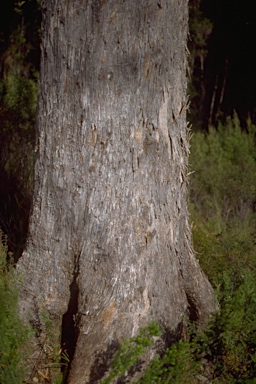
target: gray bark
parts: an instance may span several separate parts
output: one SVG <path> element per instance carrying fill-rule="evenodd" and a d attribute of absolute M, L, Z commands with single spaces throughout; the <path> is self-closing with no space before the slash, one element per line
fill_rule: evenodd
<path fill-rule="evenodd" d="M 212 290 L 193 254 L 186 201 L 187 185 L 187 162 L 189 150 L 186 116 L 186 49 L 188 14 L 187 0 L 76 0 L 49 0 L 42 3 L 43 17 L 41 75 L 38 114 L 38 135 L 36 152 L 34 200 L 30 223 L 30 233 L 24 253 L 18 264 L 18 270 L 23 276 L 20 298 L 20 310 L 24 317 L 29 318 L 42 331 L 41 313 L 47 312 L 66 342 L 73 342 L 74 352 L 68 382 L 73 384 L 96 383 L 102 374 L 99 368 L 101 356 L 121 339 L 133 335 L 151 320 L 158 320 L 167 332 L 173 332 L 187 316 L 194 320 L 203 321 L 209 312 L 215 308 Z M 35 355 L 41 357 L 38 344 Z"/>

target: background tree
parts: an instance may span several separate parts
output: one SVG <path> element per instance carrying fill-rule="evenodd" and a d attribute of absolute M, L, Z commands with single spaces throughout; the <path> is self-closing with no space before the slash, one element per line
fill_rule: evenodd
<path fill-rule="evenodd" d="M 204 113 L 205 115 L 204 105 L 207 92 L 204 75 L 205 75 L 205 64 L 208 54 L 208 41 L 212 32 L 213 26 L 209 19 L 206 18 L 201 8 L 201 0 L 189 0 L 189 37 L 188 41 L 189 55 L 189 82 L 188 91 L 191 108 L 189 109 L 188 118 L 190 122 L 198 127 L 202 126 L 204 122 Z"/>
<path fill-rule="evenodd" d="M 203 321 L 208 312 L 214 308 L 212 289 L 193 255 L 186 202 L 188 141 L 186 118 L 186 45 L 188 21 L 188 5 L 186 0 L 176 1 L 84 1 L 72 2 L 52 0 L 43 3 L 42 49 L 34 196 L 29 235 L 25 252 L 18 264 L 18 270 L 23 276 L 20 300 L 20 312 L 35 324 L 39 334 L 33 357 L 34 369 L 48 359 L 45 319 L 49 317 L 62 341 L 62 347 L 67 349 L 72 362 L 68 382 L 77 384 L 88 382 L 95 383 L 105 372 L 105 361 L 122 338 L 137 333 L 139 328 L 152 320 L 158 320 L 166 332 L 166 337 L 177 330 L 187 316 L 192 320 Z"/>
<path fill-rule="evenodd" d="M 253 48 L 255 44 L 256 35 L 255 30 L 256 26 L 252 10 L 253 4 L 253 0 L 239 1 L 234 2 L 230 0 L 224 2 L 221 0 L 190 0 L 191 10 L 191 26 L 195 26 L 194 20 L 201 20 L 200 23 L 196 23 L 196 31 L 195 36 L 200 32 L 205 32 L 209 31 L 207 24 L 211 23 L 213 27 L 211 35 L 201 33 L 201 37 L 207 37 L 206 46 L 202 47 L 204 52 L 206 47 L 208 52 L 204 59 L 203 71 L 199 59 L 193 70 L 192 78 L 193 82 L 196 86 L 197 95 L 191 103 L 192 117 L 196 110 L 200 109 L 200 115 L 191 120 L 195 127 L 207 129 L 209 124 L 217 126 L 219 118 L 225 121 L 225 118 L 232 115 L 236 112 L 244 128 L 249 116 L 255 125 L 256 119 L 255 111 L 256 99 L 255 82 L 256 84 L 255 71 L 256 59 Z M 201 84 L 203 84 L 203 89 L 208 91 L 204 93 L 201 89 Z M 197 80 L 199 74 L 201 78 L 199 85 Z M 193 34 L 194 29 L 190 30 Z M 198 100 L 201 96 L 199 105 Z M 196 44 L 196 41 L 191 44 Z"/>

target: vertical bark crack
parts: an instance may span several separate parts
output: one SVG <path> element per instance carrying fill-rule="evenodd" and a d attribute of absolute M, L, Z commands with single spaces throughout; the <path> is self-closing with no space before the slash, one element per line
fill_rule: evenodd
<path fill-rule="evenodd" d="M 198 311 L 198 309 L 196 303 L 191 294 L 188 294 L 186 291 L 186 295 L 188 303 L 188 310 L 189 320 L 192 322 L 198 322 L 200 317 Z"/>
<path fill-rule="evenodd" d="M 63 373 L 63 384 L 67 383 L 68 378 L 71 365 L 75 353 L 75 349 L 79 333 L 78 322 L 77 316 L 78 312 L 79 287 L 78 285 L 77 278 L 79 274 L 79 262 L 80 254 L 79 257 L 75 257 L 74 266 L 73 279 L 70 285 L 70 297 L 67 312 L 63 315 L 62 319 L 62 323 L 61 346 L 62 350 L 68 357 L 68 362 L 63 358 L 63 364 L 61 369 Z"/>

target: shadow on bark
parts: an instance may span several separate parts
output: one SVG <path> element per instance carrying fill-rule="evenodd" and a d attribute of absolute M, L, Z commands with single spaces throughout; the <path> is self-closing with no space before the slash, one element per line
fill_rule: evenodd
<path fill-rule="evenodd" d="M 88 384 L 94 384 L 96 383 L 105 376 L 107 371 L 109 370 L 111 362 L 114 356 L 114 355 L 120 346 L 120 345 L 117 341 L 113 341 L 104 352 L 98 354 L 97 358 L 96 358 L 91 370 L 90 377 Z"/>

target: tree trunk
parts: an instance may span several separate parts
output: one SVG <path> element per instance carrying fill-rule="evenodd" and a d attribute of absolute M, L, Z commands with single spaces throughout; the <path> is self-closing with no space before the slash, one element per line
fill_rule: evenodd
<path fill-rule="evenodd" d="M 42 334 L 43 313 L 47 312 L 62 336 L 62 343 L 68 350 L 72 361 L 68 382 L 73 384 L 96 383 L 104 372 L 101 361 L 106 353 L 122 339 L 133 335 L 151 320 L 158 320 L 167 332 L 173 332 L 186 317 L 201 321 L 215 308 L 211 286 L 203 274 L 193 254 L 186 202 L 187 182 L 187 160 L 189 151 L 186 118 L 186 47 L 188 16 L 187 0 L 76 0 L 49 0 L 43 2 L 41 74 L 38 114 L 38 133 L 36 153 L 34 198 L 30 224 L 30 233 L 25 251 L 18 264 L 18 270 L 23 276 L 20 298 L 20 312 L 32 321 Z M 42 360 L 43 346 L 36 345 L 34 357 Z"/>

